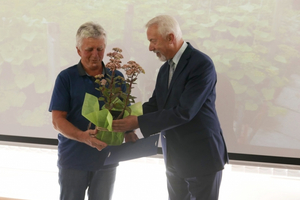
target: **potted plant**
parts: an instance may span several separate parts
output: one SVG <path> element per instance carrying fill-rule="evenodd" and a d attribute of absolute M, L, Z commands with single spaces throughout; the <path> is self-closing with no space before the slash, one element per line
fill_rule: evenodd
<path fill-rule="evenodd" d="M 96 88 L 102 94 L 99 98 L 87 93 L 86 93 L 82 109 L 82 115 L 95 125 L 98 130 L 96 137 L 100 140 L 105 142 L 109 145 L 119 145 L 123 143 L 124 137 L 124 132 L 112 132 L 112 121 L 115 119 L 120 119 L 129 115 L 134 115 L 138 116 L 142 114 L 142 107 L 141 102 L 135 103 L 135 97 L 131 95 L 131 92 L 139 74 L 141 73 L 145 73 L 143 68 L 139 64 L 134 61 L 128 61 L 127 64 L 121 65 L 121 59 L 123 59 L 122 50 L 119 48 L 113 48 L 113 52 L 107 54 L 110 58 L 110 59 L 106 66 L 112 73 L 105 76 L 102 74 L 95 76 L 96 80 L 95 82 L 100 86 Z M 124 69 L 127 79 L 120 76 L 115 76 L 115 70 Z M 126 91 L 122 90 L 122 86 L 126 85 Z M 99 101 L 103 103 L 103 105 L 100 109 Z"/>

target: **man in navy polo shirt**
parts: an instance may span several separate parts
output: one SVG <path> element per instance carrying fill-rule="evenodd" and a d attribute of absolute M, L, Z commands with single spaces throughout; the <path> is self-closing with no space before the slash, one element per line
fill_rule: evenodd
<path fill-rule="evenodd" d="M 110 148 L 107 144 L 95 138 L 96 129 L 88 129 L 89 121 L 82 116 L 81 112 L 85 94 L 88 93 L 100 97 L 102 93 L 95 88 L 99 86 L 95 82 L 94 76 L 100 74 L 108 75 L 112 72 L 104 66 L 103 60 L 106 44 L 106 32 L 99 24 L 92 22 L 87 22 L 79 27 L 76 36 L 76 43 L 77 53 L 81 58 L 79 63 L 60 72 L 56 80 L 50 104 L 49 111 L 52 112 L 52 121 L 55 129 L 59 131 L 58 138 L 58 160 L 60 193 L 60 200 L 84 200 L 85 196 L 86 190 L 90 200 L 110 200 L 112 196 L 117 164 L 105 166 L 103 165 Z M 138 139 L 134 132 L 125 134 L 125 141 L 134 141 Z M 116 76 L 123 76 L 122 72 L 116 71 Z M 122 89 L 125 91 L 125 85 Z"/>

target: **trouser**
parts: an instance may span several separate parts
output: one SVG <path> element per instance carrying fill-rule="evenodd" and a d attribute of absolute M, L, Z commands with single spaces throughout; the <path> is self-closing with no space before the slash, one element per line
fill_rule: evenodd
<path fill-rule="evenodd" d="M 97 171 L 86 171 L 70 169 L 59 169 L 60 198 L 60 200 L 84 200 L 86 192 L 89 200 L 111 200 L 113 191 L 116 174 L 116 167 L 106 169 L 101 169 Z"/>
<path fill-rule="evenodd" d="M 167 169 L 167 183 L 169 196 L 169 200 L 218 200 L 219 192 L 222 176 L 222 171 L 218 171 L 218 172 L 207 175 L 200 176 L 187 178 L 182 178 L 177 175 L 175 171 Z"/>

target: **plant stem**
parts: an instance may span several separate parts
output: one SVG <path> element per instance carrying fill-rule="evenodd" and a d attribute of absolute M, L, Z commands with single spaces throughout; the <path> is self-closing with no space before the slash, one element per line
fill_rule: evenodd
<path fill-rule="evenodd" d="M 135 77 L 131 77 L 129 89 L 126 99 L 124 107 L 121 113 L 120 114 L 117 118 L 118 119 L 120 119 L 124 114 L 126 108 L 128 104 L 130 93 L 131 95 L 131 91 L 132 85 L 134 81 L 133 82 L 134 78 Z"/>
<path fill-rule="evenodd" d="M 112 95 L 113 91 L 112 90 L 114 82 L 115 71 L 112 71 L 111 80 L 110 87 L 109 85 L 110 93 L 108 101 L 108 103 L 109 105 L 112 103 L 112 99 L 111 101 L 113 94 Z M 110 107 L 108 108 L 109 112 L 113 107 L 109 106 Z"/>

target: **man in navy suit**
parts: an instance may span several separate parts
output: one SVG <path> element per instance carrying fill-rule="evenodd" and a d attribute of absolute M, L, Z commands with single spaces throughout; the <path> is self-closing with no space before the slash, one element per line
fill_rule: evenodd
<path fill-rule="evenodd" d="M 143 110 L 144 114 L 141 116 L 129 116 L 121 120 L 117 120 L 113 121 L 113 129 L 116 131 L 125 131 L 140 128 L 144 138 L 161 131 L 162 145 L 166 169 L 168 191 L 170 200 L 217 200 L 219 195 L 219 190 L 224 166 L 228 161 L 228 157 L 226 147 L 217 115 L 215 107 L 216 93 L 215 89 L 217 81 L 216 72 L 212 60 L 205 54 L 195 49 L 188 43 L 183 40 L 181 30 L 178 23 L 173 17 L 166 15 L 161 15 L 152 19 L 146 24 L 147 32 L 147 37 L 150 43 L 149 50 L 154 52 L 160 60 L 165 62 L 160 69 L 153 94 L 149 101 L 143 104 Z"/>

